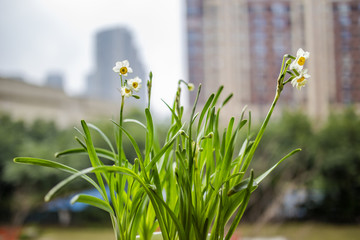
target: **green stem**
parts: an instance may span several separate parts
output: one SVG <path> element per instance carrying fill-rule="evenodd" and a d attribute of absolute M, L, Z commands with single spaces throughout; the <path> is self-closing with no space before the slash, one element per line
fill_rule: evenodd
<path fill-rule="evenodd" d="M 122 198 L 122 191 L 125 191 L 122 188 L 123 183 L 122 185 L 123 176 L 120 174 L 116 174 L 115 179 L 115 188 L 117 192 L 117 203 L 117 207 L 116 212 L 117 210 L 116 216 L 118 223 L 118 228 L 120 233 L 124 235 L 124 231 L 121 228 L 121 216 L 124 210 L 122 205 L 123 203 L 121 202 Z M 119 126 L 120 126 L 118 134 L 118 141 L 117 145 L 118 149 L 118 158 L 116 162 L 115 163 L 116 166 L 122 167 L 123 163 L 122 162 L 122 154 L 123 156 L 122 149 L 122 134 L 123 118 L 124 100 L 124 96 L 121 97 L 121 102 L 119 120 Z M 120 239 L 125 239 L 125 236 L 121 236 Z M 123 82 L 122 79 L 122 75 L 121 78 L 121 82 Z"/>
<path fill-rule="evenodd" d="M 148 98 L 148 109 L 150 110 L 151 93 L 152 87 L 152 78 L 153 76 L 151 71 L 150 70 L 149 77 L 149 81 L 147 82 Z"/>
<path fill-rule="evenodd" d="M 273 101 L 271 106 L 263 123 L 255 139 L 254 143 L 249 152 L 248 156 L 247 156 L 243 166 L 242 167 L 240 172 L 246 172 L 251 161 L 263 135 L 270 119 L 277 102 L 280 96 L 280 94 L 283 88 L 283 85 L 281 79 L 285 76 L 281 73 L 278 80 L 278 84 L 276 93 Z"/>
<path fill-rule="evenodd" d="M 119 118 L 119 127 L 120 125 L 118 136 L 118 161 L 116 163 L 117 166 L 121 166 L 122 164 L 122 132 L 123 118 L 124 100 L 124 96 L 122 96 L 121 99 L 120 115 Z"/>

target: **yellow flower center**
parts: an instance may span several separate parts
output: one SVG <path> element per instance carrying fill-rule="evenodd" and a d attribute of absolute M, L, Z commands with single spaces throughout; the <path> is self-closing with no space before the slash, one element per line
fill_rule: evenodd
<path fill-rule="evenodd" d="M 127 94 L 131 93 L 131 90 L 127 88 L 125 88 L 125 93 Z"/>
<path fill-rule="evenodd" d="M 122 74 L 126 74 L 128 71 L 127 67 L 121 67 L 120 70 L 121 75 Z"/>
<path fill-rule="evenodd" d="M 305 79 L 305 77 L 302 77 L 296 80 L 298 81 L 296 82 L 300 83 L 304 81 Z"/>
<path fill-rule="evenodd" d="M 300 57 L 298 61 L 298 63 L 301 67 L 302 66 L 305 64 L 305 58 L 304 57 Z"/>
<path fill-rule="evenodd" d="M 133 82 L 132 85 L 135 90 L 138 86 L 138 82 Z"/>

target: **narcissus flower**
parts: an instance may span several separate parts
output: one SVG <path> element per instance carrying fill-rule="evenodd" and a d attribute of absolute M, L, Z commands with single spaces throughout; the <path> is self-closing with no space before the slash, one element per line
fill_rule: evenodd
<path fill-rule="evenodd" d="M 121 95 L 127 98 L 132 96 L 132 90 L 129 88 L 124 86 L 124 87 L 121 88 Z"/>
<path fill-rule="evenodd" d="M 132 68 L 129 67 L 129 63 L 128 60 L 123 60 L 125 61 L 117 62 L 115 63 L 117 64 L 113 67 L 113 71 L 119 73 L 120 75 L 127 76 L 127 73 L 131 73 L 133 72 Z"/>
<path fill-rule="evenodd" d="M 138 77 L 133 78 L 135 79 L 129 79 L 127 82 L 128 86 L 134 91 L 138 92 L 140 90 L 141 86 L 141 82 L 142 82 L 140 78 Z"/>
<path fill-rule="evenodd" d="M 309 58 L 310 54 L 309 52 L 305 51 L 301 48 L 299 48 L 296 55 L 296 59 L 290 64 L 290 70 L 292 70 L 294 69 L 299 72 L 303 69 L 303 66 L 308 58 Z"/>
<path fill-rule="evenodd" d="M 302 87 L 307 83 L 307 79 L 311 77 L 308 73 L 307 75 L 308 70 L 306 69 L 305 69 L 301 71 L 299 76 L 295 77 L 291 82 L 292 86 L 298 88 L 296 89 L 301 90 Z"/>

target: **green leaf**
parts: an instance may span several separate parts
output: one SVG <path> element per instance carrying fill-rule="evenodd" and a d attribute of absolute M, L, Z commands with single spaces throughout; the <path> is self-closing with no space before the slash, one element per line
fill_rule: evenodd
<path fill-rule="evenodd" d="M 255 179 L 254 183 L 254 187 L 257 185 L 266 177 L 283 161 L 294 154 L 302 150 L 300 149 L 295 149 L 285 156 L 273 166 L 265 172 Z M 248 178 L 235 185 L 227 194 L 229 196 L 230 196 L 241 191 L 245 189 L 250 179 Z"/>
<path fill-rule="evenodd" d="M 81 147 L 82 145 L 82 149 L 83 147 L 86 151 L 87 149 L 86 144 L 82 141 L 76 136 L 75 135 L 75 139 L 80 145 Z M 82 135 L 84 136 L 83 133 Z"/>
<path fill-rule="evenodd" d="M 232 117 L 229 122 L 228 127 L 226 133 L 226 135 L 225 146 L 229 146 L 230 140 L 232 136 L 233 126 L 235 119 L 236 118 Z"/>
<path fill-rule="evenodd" d="M 250 178 L 247 186 L 245 194 L 244 199 L 241 204 L 241 207 L 239 208 L 237 213 L 225 238 L 225 240 L 230 240 L 231 237 L 238 225 L 243 215 L 248 204 L 253 187 L 254 181 L 254 174 L 252 170 L 250 173 Z"/>
<path fill-rule="evenodd" d="M 102 166 L 103 164 L 100 160 L 96 152 L 87 123 L 83 120 L 81 120 L 81 124 L 84 132 L 86 145 L 90 161 L 92 166 L 94 167 L 98 166 Z M 107 199 L 107 195 L 105 187 L 103 178 L 102 177 L 99 173 L 95 173 L 98 183 L 102 191 L 100 192 L 103 198 L 106 199 Z M 103 176 L 108 182 L 108 176 L 105 174 Z"/>
<path fill-rule="evenodd" d="M 122 122 L 127 123 L 135 123 L 142 127 L 146 130 L 147 130 L 146 126 L 142 123 L 139 121 L 135 119 L 124 119 L 124 121 Z"/>
<path fill-rule="evenodd" d="M 248 186 L 250 181 L 250 178 L 248 178 L 241 181 L 241 182 L 237 184 L 231 189 L 229 191 L 227 194 L 229 197 L 237 193 L 239 193 L 247 189 Z M 257 182 L 254 182 L 253 186 L 252 191 L 257 187 Z"/>
<path fill-rule="evenodd" d="M 217 102 L 220 95 L 224 87 L 225 86 L 220 86 L 217 92 L 211 105 L 211 107 L 214 107 Z"/>
<path fill-rule="evenodd" d="M 112 208 L 108 202 L 93 196 L 84 194 L 76 194 L 71 200 L 71 204 L 73 204 L 77 202 L 84 203 L 106 211 L 112 215 L 115 215 L 114 212 Z"/>
<path fill-rule="evenodd" d="M 258 183 L 258 184 L 274 170 L 280 163 L 294 154 L 302 150 L 299 148 L 297 149 L 296 149 L 292 151 L 285 156 L 272 167 L 265 172 L 261 175 L 254 180 Z"/>
<path fill-rule="evenodd" d="M 229 101 L 233 96 L 233 93 L 230 93 L 232 94 L 228 94 L 230 95 L 225 99 L 221 105 L 221 107 L 224 107 Z"/>
<path fill-rule="evenodd" d="M 81 171 L 79 171 L 66 165 L 62 164 L 49 160 L 41 159 L 37 158 L 25 157 L 18 157 L 14 159 L 15 164 L 16 163 L 27 164 L 31 165 L 35 165 L 39 166 L 48 167 L 61 170 L 72 174 L 77 174 Z M 82 175 L 84 176 L 80 176 L 83 178 L 96 188 L 96 189 L 100 191 L 101 190 L 99 186 L 89 177 L 85 175 Z"/>
<path fill-rule="evenodd" d="M 45 201 L 49 201 L 54 195 L 56 193 L 62 188 L 69 183 L 75 179 L 79 177 L 83 177 L 87 175 L 85 174 L 92 173 L 99 174 L 99 172 L 103 173 L 112 172 L 121 172 L 122 174 L 126 174 L 134 177 L 135 175 L 138 179 L 138 177 L 133 171 L 129 169 L 124 167 L 106 166 L 99 166 L 95 167 L 92 167 L 84 169 L 73 174 L 67 178 L 63 180 L 56 185 L 47 193 L 45 197 Z M 107 192 L 102 188 L 97 190 L 103 195 Z M 101 196 L 106 200 L 107 196 Z"/>
<path fill-rule="evenodd" d="M 138 189 L 137 193 L 136 191 L 134 198 L 133 196 L 132 206 L 130 210 L 130 222 L 127 227 L 127 232 L 129 232 L 131 237 L 130 239 L 135 239 L 137 232 L 139 232 L 140 224 L 146 210 L 146 205 L 147 201 L 144 192 L 142 189 Z"/>
<path fill-rule="evenodd" d="M 70 149 L 55 153 L 55 157 L 57 158 L 69 155 L 80 154 L 87 154 L 87 150 L 83 148 L 73 148 L 75 149 Z M 111 152 L 105 149 L 99 148 L 95 148 L 95 150 L 98 156 L 114 161 L 114 153 Z"/>
<path fill-rule="evenodd" d="M 173 109 L 162 99 L 161 99 L 163 102 L 168 108 L 171 112 L 173 117 L 174 117 L 178 126 L 181 126 L 181 122 L 179 118 L 176 114 L 174 110 L 175 109 Z"/>
<path fill-rule="evenodd" d="M 241 177 L 244 175 L 244 172 L 241 172 L 233 174 L 226 179 L 223 183 L 222 185 L 228 182 L 232 179 L 234 178 Z"/>
<path fill-rule="evenodd" d="M 119 125 L 117 125 L 125 134 L 128 138 L 133 146 L 134 149 L 141 163 L 143 162 L 143 158 L 139 147 L 135 140 L 131 135 L 129 132 L 128 132 L 123 128 Z"/>
<path fill-rule="evenodd" d="M 145 109 L 145 112 L 147 124 L 147 128 L 148 130 L 146 136 L 146 148 L 145 150 L 146 154 L 145 158 L 146 162 L 146 164 L 149 160 L 151 148 L 153 144 L 154 138 L 154 129 L 152 117 L 149 109 Z"/>
<path fill-rule="evenodd" d="M 69 173 L 74 173 L 78 172 L 77 170 L 68 166 L 54 161 L 43 159 L 28 157 L 17 157 L 12 160 L 16 163 L 17 163 L 42 166 L 52 168 L 58 169 Z"/>
<path fill-rule="evenodd" d="M 192 124 L 192 120 L 194 119 L 195 112 L 199 97 L 201 91 L 202 85 L 200 84 L 198 88 L 198 89 L 195 100 L 193 105 L 192 110 L 190 117 L 190 125 Z M 189 136 L 191 137 L 191 133 Z M 191 126 L 190 127 L 191 129 Z"/>
<path fill-rule="evenodd" d="M 228 130 L 227 135 L 230 135 L 231 137 L 232 138 L 227 137 L 226 142 L 226 150 L 224 158 L 222 162 L 222 164 L 220 172 L 219 179 L 224 179 L 226 178 L 230 171 L 231 163 L 234 152 L 236 137 L 240 129 L 246 124 L 246 120 L 241 120 L 243 121 L 240 121 L 233 134 L 231 136 L 232 125 L 231 121 L 230 121 Z M 220 183 L 222 182 L 217 182 Z"/>
<path fill-rule="evenodd" d="M 146 165 L 146 170 L 147 172 L 150 171 L 156 162 L 160 160 L 160 159 L 163 155 L 172 145 L 180 133 L 183 127 L 167 142 L 166 142 L 160 151 L 160 152 L 155 155 L 155 156 L 147 166 Z"/>
<path fill-rule="evenodd" d="M 89 123 L 88 126 L 89 127 L 93 129 L 98 132 L 107 144 L 115 156 L 115 151 L 110 140 L 103 131 L 98 128 L 98 127 L 94 125 Z"/>
<path fill-rule="evenodd" d="M 200 127 L 202 123 L 203 119 L 205 115 L 208 111 L 210 105 L 214 98 L 214 94 L 211 94 L 211 95 L 208 99 L 204 106 L 202 111 L 201 112 L 198 123 L 198 132 L 196 133 L 199 133 Z"/>
<path fill-rule="evenodd" d="M 183 227 L 178 219 L 174 213 L 169 207 L 163 200 L 163 199 L 159 197 L 155 192 L 153 196 L 158 203 L 159 205 L 164 207 L 167 211 L 167 212 L 170 216 L 174 223 L 178 231 L 179 237 L 179 239 L 185 239 L 185 232 Z"/>
<path fill-rule="evenodd" d="M 92 140 L 89 129 L 87 123 L 83 120 L 82 119 L 81 124 L 82 126 L 84 131 L 86 144 L 87 149 L 91 163 L 93 167 L 103 165 L 100 161 L 96 153 Z"/>

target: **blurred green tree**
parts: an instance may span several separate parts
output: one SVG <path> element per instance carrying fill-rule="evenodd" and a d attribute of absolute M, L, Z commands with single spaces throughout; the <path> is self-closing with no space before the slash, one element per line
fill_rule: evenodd
<path fill-rule="evenodd" d="M 15 121 L 8 115 L 4 114 L 0 114 L 0 177 L 0 221 L 8 221 L 8 218 L 11 214 L 10 208 L 11 202 L 11 197 L 13 192 L 13 188 L 11 183 L 4 181 L 4 177 L 5 167 L 6 163 L 16 156 L 19 147 L 22 143 L 22 135 L 25 129 L 25 124 L 21 121 Z"/>
<path fill-rule="evenodd" d="M 269 221 L 277 217 L 277 212 L 283 203 L 282 201 L 286 193 L 296 188 L 305 188 L 310 183 L 312 176 L 316 175 L 316 169 L 314 169 L 315 160 L 314 159 L 313 148 L 315 139 L 312 123 L 308 117 L 301 112 L 286 112 L 285 110 L 280 118 L 270 123 L 268 128 L 260 144 L 258 151 L 254 157 L 254 163 L 253 167 L 256 173 L 260 174 L 270 167 L 287 153 L 296 148 L 302 148 L 302 150 L 283 163 L 267 178 L 253 195 L 248 209 L 247 220 L 263 222 Z"/>
<path fill-rule="evenodd" d="M 74 137 L 77 136 L 81 139 L 80 133 L 75 130 L 70 128 L 65 130 L 57 128 L 55 123 L 39 119 L 30 124 L 26 124 L 22 121 L 16 121 L 6 114 L 1 114 L 0 117 L 0 174 L 0 221 L 7 222 L 12 221 L 13 224 L 22 224 L 30 212 L 44 204 L 43 197 L 55 184 L 66 177 L 66 173 L 48 168 L 43 168 L 35 166 L 31 167 L 14 164 L 12 158 L 19 156 L 24 156 L 48 159 L 54 159 L 56 152 L 79 147 Z M 90 166 L 90 163 L 85 155 L 79 154 L 80 155 L 61 157 L 56 161 L 67 164 L 77 169 L 82 169 Z M 125 125 L 126 128 L 136 139 L 140 148 L 144 148 L 145 130 L 134 123 L 130 122 Z M 95 124 L 112 139 L 109 139 L 114 143 L 113 128 L 117 128 L 110 120 L 101 122 Z M 72 191 L 76 191 L 85 189 L 90 187 L 86 183 L 80 179 L 74 181 L 68 189 Z M 144 114 L 135 109 L 130 110 L 125 114 L 130 118 L 145 122 Z M 90 131 L 94 136 L 94 145 L 100 147 L 107 147 L 106 143 L 97 131 Z M 136 154 L 130 142 L 125 140 L 124 147 L 127 149 L 126 154 L 129 159 L 134 159 Z"/>
<path fill-rule="evenodd" d="M 314 205 L 309 204 L 311 217 L 318 218 L 325 220 L 347 222 L 360 222 L 360 128 L 360 117 L 355 113 L 354 109 L 350 108 L 340 114 L 332 114 L 327 123 L 317 136 L 316 155 L 316 162 L 319 173 L 313 181 L 313 187 L 318 188 L 324 194 L 322 204 Z"/>
<path fill-rule="evenodd" d="M 0 210 L 1 216 L 5 216 L 0 220 L 8 222 L 12 220 L 12 224 L 21 225 L 31 210 L 43 204 L 43 196 L 51 187 L 59 181 L 64 178 L 64 173 L 55 170 L 44 168 L 31 167 L 14 164 L 12 159 L 20 155 L 31 157 L 44 158 L 54 158 L 54 153 L 60 150 L 66 149 L 75 144 L 75 141 L 71 141 L 74 132 L 67 130 L 59 130 L 54 123 L 43 120 L 37 120 L 28 126 L 22 121 L 16 121 L 4 113 L 0 118 L 0 122 L 1 126 L 0 131 L 0 169 L 1 173 L 0 184 L 1 188 L 0 193 L 1 205 Z M 84 166 L 85 161 L 80 160 L 84 156 L 79 156 L 78 160 L 72 161 L 74 167 Z M 79 183 L 79 188 L 84 186 Z M 63 161 L 71 161 L 67 159 Z"/>

